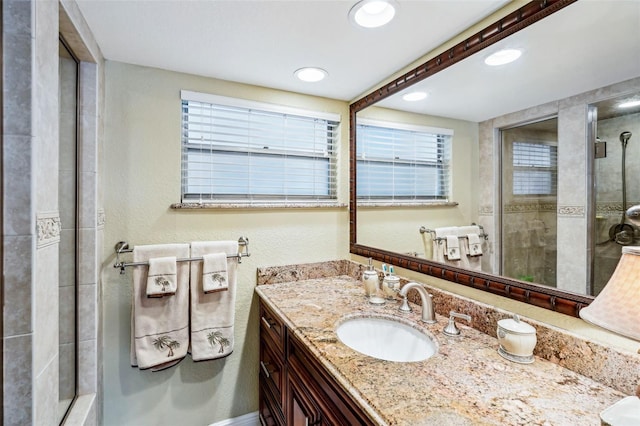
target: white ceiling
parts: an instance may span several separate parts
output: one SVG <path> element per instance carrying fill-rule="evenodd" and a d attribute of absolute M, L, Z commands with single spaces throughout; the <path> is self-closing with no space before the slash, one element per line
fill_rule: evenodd
<path fill-rule="evenodd" d="M 419 90 L 427 92 L 429 96 L 423 101 L 411 103 L 402 100 L 400 94 L 379 102 L 377 106 L 478 122 L 552 101 L 562 99 L 640 76 L 640 1 L 581 0 L 553 14 L 541 21 L 458 63 L 412 87 L 410 91 Z M 488 55 L 503 48 L 517 48 L 523 51 L 522 57 L 513 63 L 496 67 L 487 67 L 483 62 Z M 640 86 L 635 94 L 630 93 L 629 98 L 640 99 Z M 606 91 L 600 95 L 606 99 Z"/>
<path fill-rule="evenodd" d="M 507 0 L 398 0 L 400 7 L 395 19 L 385 27 L 374 29 L 357 28 L 348 21 L 348 13 L 356 0 L 76 0 L 106 59 L 330 98 L 351 101 L 369 91 L 391 75 L 503 6 Z M 423 81 L 418 88 L 429 93 L 427 100 L 409 104 L 394 96 L 377 104 L 390 108 L 474 121 L 480 121 L 640 76 L 640 0 L 581 0 L 493 46 L 491 52 L 505 46 L 524 50 L 523 58 L 512 64 L 490 69 L 481 63 L 489 52 L 481 52 Z M 293 71 L 304 66 L 317 66 L 329 71 L 328 79 L 317 83 L 303 83 L 294 78 Z"/>
<path fill-rule="evenodd" d="M 357 28 L 348 21 L 348 12 L 357 0 L 293 0 L 285 1 L 265 0 L 259 1 L 229 0 L 77 0 L 78 4 L 106 59 L 330 98 L 350 101 L 367 92 L 383 80 L 498 9 L 508 1 L 502 0 L 398 0 L 400 7 L 395 19 L 385 27 L 374 29 Z M 306 66 L 321 67 L 328 71 L 330 77 L 319 83 L 301 83 L 293 77 L 294 70 Z"/>

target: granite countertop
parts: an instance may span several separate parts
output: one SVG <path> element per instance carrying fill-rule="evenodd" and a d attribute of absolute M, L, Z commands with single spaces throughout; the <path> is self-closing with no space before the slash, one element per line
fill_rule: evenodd
<path fill-rule="evenodd" d="M 265 303 L 282 317 L 290 331 L 302 341 L 336 380 L 377 424 L 385 425 L 600 425 L 599 413 L 625 396 L 620 392 L 538 357 L 532 364 L 518 364 L 504 359 L 497 353 L 498 343 L 496 339 L 464 325 L 464 321 L 457 321 L 462 336 L 448 337 L 441 333 L 448 319 L 437 314 L 437 324 L 430 325 L 419 322 L 421 306 L 409 314 L 399 313 L 397 301 L 388 301 L 384 306 L 373 306 L 366 300 L 361 283 L 347 276 L 334 277 L 258 286 L 256 291 Z M 336 325 L 346 317 L 353 315 L 394 317 L 411 322 L 434 338 L 438 345 L 438 352 L 426 361 L 402 363 L 379 360 L 360 354 L 340 342 L 335 332 Z"/>

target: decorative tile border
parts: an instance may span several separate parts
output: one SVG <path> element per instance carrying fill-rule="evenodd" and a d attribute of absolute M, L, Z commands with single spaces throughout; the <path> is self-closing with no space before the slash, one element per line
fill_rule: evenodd
<path fill-rule="evenodd" d="M 585 217 L 586 213 L 585 212 L 585 207 L 583 206 L 558 206 L 558 216 L 579 217 Z"/>
<path fill-rule="evenodd" d="M 98 209 L 97 214 L 97 228 L 101 229 L 105 227 L 104 226 L 106 222 L 106 217 L 104 209 Z"/>
<path fill-rule="evenodd" d="M 493 206 L 489 205 L 481 205 L 478 210 L 479 215 L 485 216 L 489 215 L 493 215 Z"/>
<path fill-rule="evenodd" d="M 37 243 L 37 247 L 39 248 L 58 243 L 60 239 L 61 230 L 62 226 L 59 212 L 48 212 L 38 213 L 36 219 Z"/>
<path fill-rule="evenodd" d="M 562 216 L 581 217 L 586 217 L 586 210 L 585 206 L 558 205 L 554 203 L 540 203 L 534 202 L 532 203 L 515 203 L 504 205 L 504 211 L 506 214 L 511 213 L 523 213 L 540 211 L 551 212 L 557 211 L 558 215 Z M 622 203 L 618 202 L 604 202 L 596 204 L 596 214 L 605 216 L 622 214 L 623 210 Z M 491 206 L 480 206 L 479 210 L 479 214 L 484 215 L 492 214 L 493 210 Z M 628 207 L 633 205 L 640 204 L 640 201 L 636 202 L 627 202 Z"/>
<path fill-rule="evenodd" d="M 586 210 L 585 206 L 558 205 L 554 203 L 515 203 L 504 205 L 504 214 L 518 213 L 541 212 L 539 211 L 552 212 L 557 211 L 558 216 L 579 217 L 586 217 Z M 597 203 L 596 208 L 596 214 L 606 216 L 618 215 L 623 212 L 622 203 L 611 202 L 613 203 Z M 479 215 L 488 215 L 493 213 L 491 206 L 481 206 L 479 209 Z M 640 204 L 640 202 L 628 202 L 628 206 Z"/>
<path fill-rule="evenodd" d="M 602 202 L 600 203 L 596 203 L 596 214 L 607 216 L 608 215 L 620 215 L 623 211 L 623 207 L 621 202 Z M 626 203 L 628 208 L 634 205 L 640 204 L 640 201 L 631 201 Z"/>
<path fill-rule="evenodd" d="M 555 212 L 557 208 L 557 203 L 545 203 L 533 202 L 531 203 L 518 203 L 506 204 L 503 209 L 505 214 L 518 213 L 548 212 Z"/>

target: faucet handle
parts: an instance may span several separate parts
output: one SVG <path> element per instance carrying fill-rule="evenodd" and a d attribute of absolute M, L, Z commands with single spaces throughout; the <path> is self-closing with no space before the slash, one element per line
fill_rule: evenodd
<path fill-rule="evenodd" d="M 460 331 L 457 327 L 455 322 L 455 318 L 459 318 L 471 322 L 472 319 L 470 315 L 458 313 L 450 310 L 450 315 L 448 325 L 443 329 L 443 333 L 448 336 L 456 336 L 460 335 Z"/>
<path fill-rule="evenodd" d="M 401 303 L 398 309 L 403 312 L 411 312 L 412 310 L 408 303 L 408 300 L 407 295 L 403 295 L 401 301 Z"/>

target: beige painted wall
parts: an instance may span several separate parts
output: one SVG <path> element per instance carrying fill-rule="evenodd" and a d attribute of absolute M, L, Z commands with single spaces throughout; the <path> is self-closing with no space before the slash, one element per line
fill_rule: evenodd
<path fill-rule="evenodd" d="M 337 113 L 342 115 L 339 170 L 340 202 L 347 203 L 348 103 L 341 102 L 115 62 L 106 62 L 105 150 L 105 257 L 102 270 L 104 342 L 104 425 L 204 425 L 256 411 L 258 406 L 258 321 L 254 291 L 257 267 L 348 258 L 348 215 L 346 207 L 325 209 L 170 210 L 170 204 L 180 201 L 180 90 L 184 89 Z M 176 367 L 156 373 L 134 369 L 129 364 L 131 269 L 121 276 L 113 267 L 113 246 L 117 241 L 125 240 L 134 245 L 202 240 L 236 239 L 242 235 L 249 237 L 252 256 L 244 260 L 239 267 L 234 354 L 223 360 L 194 363 L 188 357 Z"/>

